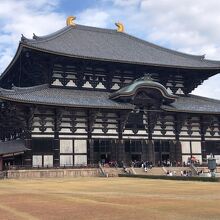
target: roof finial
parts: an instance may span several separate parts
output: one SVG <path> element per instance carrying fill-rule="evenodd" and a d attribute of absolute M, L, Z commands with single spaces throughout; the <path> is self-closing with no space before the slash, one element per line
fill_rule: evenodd
<path fill-rule="evenodd" d="M 143 76 L 135 80 L 136 81 L 144 81 L 142 80 L 147 81 L 153 81 L 153 79 L 150 73 L 145 73 Z"/>
<path fill-rule="evenodd" d="M 118 22 L 114 24 L 117 26 L 117 32 L 124 32 L 125 28 L 124 30 L 124 26 L 121 22 Z"/>
<path fill-rule="evenodd" d="M 66 23 L 67 26 L 72 26 L 76 25 L 74 22 L 74 20 L 77 18 L 74 16 L 69 16 L 68 18 L 67 16 Z"/>
<path fill-rule="evenodd" d="M 150 73 L 145 73 L 143 77 L 141 78 L 144 80 L 148 81 L 152 81 L 153 79 Z"/>

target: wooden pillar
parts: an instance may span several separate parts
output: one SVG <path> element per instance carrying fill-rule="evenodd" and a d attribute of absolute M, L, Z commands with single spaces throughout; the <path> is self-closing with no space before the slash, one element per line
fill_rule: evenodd
<path fill-rule="evenodd" d="M 54 137 L 53 144 L 53 166 L 55 167 L 59 167 L 60 165 L 60 141 L 59 137 Z"/>
<path fill-rule="evenodd" d="M 113 161 L 117 161 L 117 154 L 116 149 L 117 151 L 116 141 L 115 140 L 111 140 L 111 160 Z"/>
<path fill-rule="evenodd" d="M 143 140 L 142 143 L 142 155 L 141 160 L 146 161 L 147 161 L 147 140 Z"/>
<path fill-rule="evenodd" d="M 125 158 L 126 160 L 125 155 L 125 150 L 124 141 L 122 139 L 118 139 L 117 142 L 117 147 L 118 151 L 117 149 L 118 156 L 117 159 L 118 157 L 118 162 L 121 163 L 121 162 L 125 162 Z"/>
<path fill-rule="evenodd" d="M 87 130 L 86 128 L 87 134 L 87 139 L 88 137 L 87 146 L 87 163 L 90 164 L 94 164 L 94 141 L 92 139 L 92 134 L 93 126 L 95 122 L 97 114 L 97 112 L 91 111 L 88 110 L 87 113 Z"/>
<path fill-rule="evenodd" d="M 207 155 L 206 154 L 206 146 L 205 137 L 206 131 L 208 127 L 206 121 L 205 123 L 205 119 L 202 115 L 200 118 L 200 127 L 201 143 L 201 148 L 202 158 L 202 162 L 205 162 L 206 160 Z"/>
<path fill-rule="evenodd" d="M 178 162 L 182 163 L 182 148 L 180 140 L 180 134 L 183 126 L 187 119 L 187 115 L 183 113 L 178 113 L 174 115 L 174 123 L 175 127 L 174 131 L 175 135 L 175 160 Z"/>
<path fill-rule="evenodd" d="M 91 165 L 95 163 L 94 160 L 94 141 L 92 139 L 88 139 L 87 143 L 88 143 L 87 147 L 87 151 L 88 159 L 87 157 L 88 164 L 92 164 Z"/>
<path fill-rule="evenodd" d="M 174 142 L 173 141 L 169 141 L 170 153 L 170 161 L 172 162 L 177 161 L 176 154 L 176 146 Z"/>
<path fill-rule="evenodd" d="M 118 140 L 116 141 L 117 153 L 117 159 L 119 163 L 124 162 L 124 164 L 126 160 L 125 155 L 125 148 L 123 138 L 123 130 L 127 120 L 128 116 L 128 114 L 124 113 L 123 114 L 122 112 L 118 114 L 118 130 L 117 128 L 118 134 Z"/>
<path fill-rule="evenodd" d="M 155 155 L 154 144 L 152 138 L 153 130 L 156 123 L 156 118 L 154 114 L 149 111 L 147 113 L 147 118 L 148 128 L 147 126 L 148 134 L 147 149 L 146 154 L 147 152 L 147 161 L 152 162 L 154 166 L 155 164 Z M 153 120 L 154 118 L 154 122 Z"/>
<path fill-rule="evenodd" d="M 205 162 L 206 160 L 207 155 L 206 150 L 206 145 L 205 140 L 202 140 L 201 143 L 201 148 L 202 158 L 202 162 Z"/>
<path fill-rule="evenodd" d="M 26 166 L 30 166 L 31 168 L 32 164 L 32 145 L 31 132 L 30 130 L 26 130 L 25 135 L 25 140 L 24 138 L 25 144 L 26 149 L 27 147 L 27 151 L 25 152 L 24 161 L 24 165 Z"/>
<path fill-rule="evenodd" d="M 153 139 L 148 139 L 147 146 L 147 161 L 154 163 L 152 164 L 155 165 L 155 155 L 154 144 L 152 140 Z"/>
<path fill-rule="evenodd" d="M 3 169 L 3 158 L 4 157 L 0 156 L 0 171 L 4 170 Z"/>
<path fill-rule="evenodd" d="M 182 163 L 182 148 L 181 143 L 178 138 L 177 140 L 176 138 L 175 149 L 175 158 L 176 162 L 178 162 Z"/>
<path fill-rule="evenodd" d="M 25 117 L 25 127 L 24 136 L 25 146 L 28 150 L 25 152 L 24 159 L 24 165 L 27 166 L 32 166 L 32 140 L 31 135 L 32 129 L 32 125 L 34 114 L 34 109 L 32 108 L 28 108 Z"/>
<path fill-rule="evenodd" d="M 61 120 L 61 112 L 59 110 L 55 109 L 54 114 L 54 132 L 53 149 L 53 166 L 55 167 L 59 167 L 60 165 L 60 142 L 59 135 Z"/>

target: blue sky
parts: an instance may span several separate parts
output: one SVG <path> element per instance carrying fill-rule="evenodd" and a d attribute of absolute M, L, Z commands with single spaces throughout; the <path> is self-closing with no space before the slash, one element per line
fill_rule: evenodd
<path fill-rule="evenodd" d="M 65 21 L 67 16 L 72 15 L 77 16 L 76 23 L 85 25 L 109 28 L 115 29 L 114 23 L 120 21 L 124 23 L 126 32 L 142 39 L 176 50 L 193 54 L 206 54 L 206 58 L 220 60 L 220 0 L 156 0 L 55 0 L 51 1 L 45 0 L 0 0 L 0 73 L 4 70 L 14 55 L 20 39 L 21 33 L 30 38 L 34 32 L 37 35 L 43 35 L 51 33 L 65 26 Z M 204 82 L 205 83 L 193 92 L 196 94 L 220 99 L 220 90 L 219 86 L 220 80 L 220 76 L 218 75 Z"/>

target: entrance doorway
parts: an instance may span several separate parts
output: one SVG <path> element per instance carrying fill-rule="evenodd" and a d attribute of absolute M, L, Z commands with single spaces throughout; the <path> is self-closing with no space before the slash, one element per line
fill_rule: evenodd
<path fill-rule="evenodd" d="M 156 140 L 154 141 L 155 155 L 155 161 L 157 161 L 158 165 L 167 165 L 167 161 L 171 162 L 170 161 L 170 141 L 164 140 Z"/>
<path fill-rule="evenodd" d="M 141 161 L 141 154 L 132 154 L 131 156 L 131 160 L 134 161 Z"/>
<path fill-rule="evenodd" d="M 102 164 L 109 163 L 111 160 L 111 155 L 109 154 L 102 154 L 101 153 L 100 158 Z"/>
<path fill-rule="evenodd" d="M 170 155 L 166 153 L 162 153 L 161 158 L 162 161 L 168 161 L 170 159 Z"/>

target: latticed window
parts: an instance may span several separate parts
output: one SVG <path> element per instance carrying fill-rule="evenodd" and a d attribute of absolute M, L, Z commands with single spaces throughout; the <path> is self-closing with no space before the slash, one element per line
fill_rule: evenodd
<path fill-rule="evenodd" d="M 125 152 L 142 152 L 142 141 L 140 140 L 126 140 L 125 143 Z"/>
<path fill-rule="evenodd" d="M 111 140 L 95 140 L 94 143 L 94 152 L 111 152 L 112 146 L 113 144 Z"/>
<path fill-rule="evenodd" d="M 125 128 L 128 129 L 133 129 L 135 127 L 138 129 L 144 129 L 143 118 L 143 113 L 141 112 L 139 113 L 130 113 L 129 118 L 128 116 L 128 121 Z"/>

